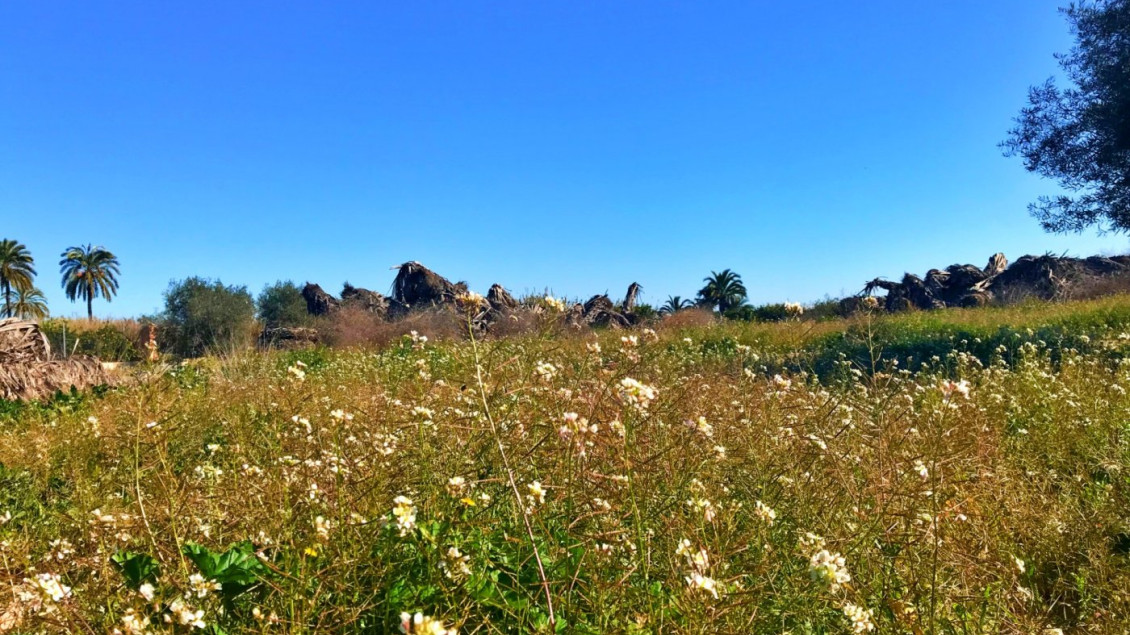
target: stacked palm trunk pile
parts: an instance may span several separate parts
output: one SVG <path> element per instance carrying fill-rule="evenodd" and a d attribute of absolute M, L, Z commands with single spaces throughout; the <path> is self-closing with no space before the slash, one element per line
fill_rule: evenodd
<path fill-rule="evenodd" d="M 13 318 L 0 320 L 0 399 L 13 400 L 28 400 L 43 399 L 54 395 L 56 391 L 69 391 L 72 386 L 80 390 L 95 386 L 112 384 L 112 378 L 103 368 L 99 360 L 89 357 L 77 357 L 61 360 L 52 359 L 48 340 L 36 323 Z"/>
<path fill-rule="evenodd" d="M 433 311 L 456 310 L 459 298 L 469 292 L 467 282 L 453 282 L 414 260 L 395 267 L 397 271 L 390 297 L 346 283 L 339 300 L 317 284 L 307 283 L 301 293 L 307 302 L 307 312 L 313 316 L 324 316 L 350 307 L 371 313 L 386 321 L 395 321 L 415 311 Z M 622 303 L 617 305 L 606 294 L 594 296 L 583 304 L 575 304 L 561 316 L 564 323 L 575 328 L 592 327 L 625 328 L 640 321 L 635 311 L 637 298 L 642 289 L 639 284 L 632 282 Z M 487 331 L 497 324 L 524 312 L 535 312 L 534 305 L 519 302 L 501 284 L 491 286 L 479 313 L 472 318 L 476 328 Z M 267 329 L 260 341 L 275 342 L 315 342 L 318 334 L 310 329 Z"/>
<path fill-rule="evenodd" d="M 954 264 L 943 270 L 932 269 L 922 278 L 907 272 L 899 283 L 877 278 L 865 285 L 863 296 L 880 289 L 888 291 L 882 302 L 890 313 L 914 308 L 924 310 L 952 307 L 973 307 L 988 304 L 1008 304 L 1031 298 L 1046 300 L 1060 300 L 1091 297 L 1111 288 L 1121 289 L 1130 284 L 1130 256 L 1075 258 L 1049 255 L 1039 256 L 1023 256 L 1010 266 L 1004 255 L 999 252 L 990 258 L 986 267 L 982 268 L 969 264 Z M 848 313 L 861 306 L 861 296 L 844 299 L 842 305 Z"/>

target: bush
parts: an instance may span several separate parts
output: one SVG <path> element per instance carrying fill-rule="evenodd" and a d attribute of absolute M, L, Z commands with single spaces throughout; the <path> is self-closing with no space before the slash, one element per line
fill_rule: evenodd
<path fill-rule="evenodd" d="M 727 318 L 745 321 L 772 322 L 778 322 L 786 320 L 790 317 L 784 303 L 777 303 L 775 304 L 768 304 L 756 307 L 747 305 L 735 308 L 726 314 Z"/>
<path fill-rule="evenodd" d="M 643 303 L 638 303 L 633 312 L 637 317 L 643 320 L 654 320 L 659 316 L 658 312 L 654 307 L 649 304 Z"/>
<path fill-rule="evenodd" d="M 86 355 L 93 356 L 105 361 L 140 361 L 143 357 L 138 341 L 140 325 L 133 321 L 95 322 L 81 321 L 72 321 L 64 319 L 49 319 L 41 322 L 41 328 L 48 339 L 55 356 Z"/>
<path fill-rule="evenodd" d="M 724 318 L 732 320 L 747 321 L 753 321 L 757 319 L 756 315 L 757 309 L 750 305 L 741 305 L 730 309 L 723 314 Z"/>
<path fill-rule="evenodd" d="M 307 326 L 311 321 L 311 317 L 308 313 L 306 301 L 297 285 L 292 281 L 278 281 L 274 284 L 265 286 L 257 298 L 258 318 L 266 327 L 288 327 Z"/>
<path fill-rule="evenodd" d="M 842 307 L 840 300 L 826 296 L 824 299 L 816 302 L 810 307 L 805 310 L 804 316 L 806 319 L 821 320 L 827 320 L 839 318 L 847 316 Z"/>
<path fill-rule="evenodd" d="M 165 294 L 164 328 L 160 330 L 161 349 L 183 357 L 198 357 L 210 352 L 226 352 L 250 346 L 257 332 L 254 320 L 255 306 L 251 295 L 244 286 L 224 286 L 221 281 L 192 277 L 181 281 L 171 283 Z"/>

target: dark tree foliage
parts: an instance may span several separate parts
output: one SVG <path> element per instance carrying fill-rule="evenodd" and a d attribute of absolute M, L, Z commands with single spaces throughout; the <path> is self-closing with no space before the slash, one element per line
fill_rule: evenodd
<path fill-rule="evenodd" d="M 1017 125 L 1002 144 L 1006 156 L 1022 156 L 1029 171 L 1057 180 L 1070 194 L 1041 198 L 1029 208 L 1047 231 L 1076 232 L 1095 225 L 1104 230 L 1130 231 L 1130 0 L 1100 0 L 1070 5 L 1063 10 L 1077 43 L 1068 53 L 1056 56 L 1071 86 L 1061 89 L 1052 78 L 1029 90 L 1029 103 L 1015 120 Z"/>
<path fill-rule="evenodd" d="M 302 326 L 308 323 L 310 318 L 307 309 L 307 304 L 300 289 L 293 281 L 279 281 L 272 285 L 266 285 L 257 298 L 258 315 L 261 322 L 268 327 L 289 327 Z"/>
<path fill-rule="evenodd" d="M 254 336 L 254 320 L 255 304 L 246 287 L 226 286 L 222 282 L 195 277 L 171 283 L 165 294 L 164 329 L 158 329 L 166 339 L 161 347 L 183 357 L 195 357 L 210 353 L 227 353 L 249 345 Z"/>

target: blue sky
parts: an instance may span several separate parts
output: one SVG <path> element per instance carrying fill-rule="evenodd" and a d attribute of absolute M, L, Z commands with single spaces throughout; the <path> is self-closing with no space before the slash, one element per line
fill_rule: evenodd
<path fill-rule="evenodd" d="M 387 292 L 394 264 L 415 259 L 482 292 L 496 281 L 519 293 L 549 288 L 569 297 L 621 292 L 633 279 L 644 285 L 644 301 L 658 304 L 669 294 L 692 295 L 708 272 L 729 267 L 744 275 L 753 302 L 806 301 L 858 291 L 866 279 L 961 262 L 983 264 L 991 253 L 1121 253 L 1129 247 L 1125 235 L 1046 235 L 1027 214 L 1026 203 L 1055 189 L 997 150 L 1029 87 L 1057 71 L 1052 55 L 1071 43 L 1054 1 L 689 2 L 231 2 L 36 2 L 0 3 L 0 236 L 24 241 L 39 261 L 40 281 L 57 316 L 83 312 L 60 292 L 56 261 L 68 244 L 101 243 L 121 257 L 123 286 L 113 304 L 96 303 L 97 315 L 124 316 L 155 312 L 170 280 L 198 274 L 258 290 L 276 279 L 311 280 L 336 293 L 343 281 Z"/>

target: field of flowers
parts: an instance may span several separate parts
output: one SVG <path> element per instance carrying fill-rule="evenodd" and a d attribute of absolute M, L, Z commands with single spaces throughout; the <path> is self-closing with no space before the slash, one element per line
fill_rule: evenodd
<path fill-rule="evenodd" d="M 880 318 L 839 325 L 709 326 L 439 343 L 410 335 L 390 350 L 253 354 L 144 371 L 137 385 L 97 395 L 60 397 L 48 405 L 0 407 L 0 633 L 314 633 L 319 632 L 494 633 L 1117 633 L 1130 628 L 1130 365 L 1123 362 L 1130 338 L 1112 317 L 1052 342 L 1040 328 L 998 328 L 989 311 L 993 340 L 950 338 L 913 363 L 883 355 Z M 811 347 L 834 339 L 842 352 L 815 365 Z"/>

